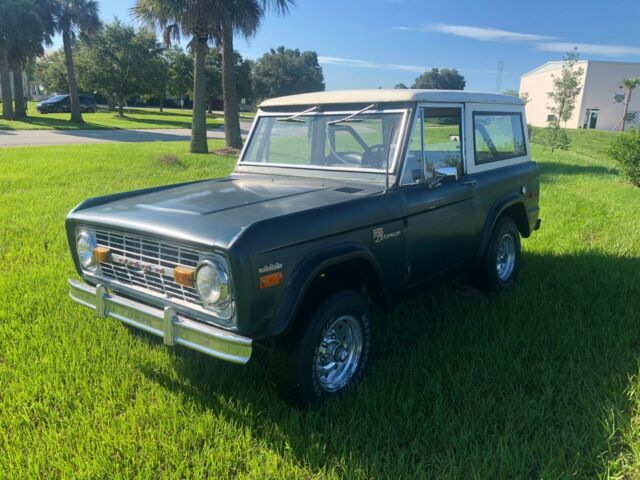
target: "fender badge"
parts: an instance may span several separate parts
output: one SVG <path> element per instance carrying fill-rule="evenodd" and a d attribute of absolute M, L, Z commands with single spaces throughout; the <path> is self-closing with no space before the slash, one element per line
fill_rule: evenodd
<path fill-rule="evenodd" d="M 401 234 L 400 230 L 385 234 L 383 227 L 379 227 L 372 230 L 372 237 L 375 243 L 379 243 L 385 240 L 392 238 L 397 237 Z"/>
<path fill-rule="evenodd" d="M 277 262 L 278 263 L 274 263 L 267 265 L 266 265 L 258 269 L 259 273 L 265 273 L 274 271 L 279 270 L 283 268 L 283 266 L 281 263 Z"/>

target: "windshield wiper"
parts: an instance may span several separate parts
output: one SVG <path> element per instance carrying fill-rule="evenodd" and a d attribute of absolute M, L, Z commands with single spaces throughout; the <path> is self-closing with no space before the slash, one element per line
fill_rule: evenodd
<path fill-rule="evenodd" d="M 363 109 L 348 116 L 341 119 L 336 120 L 328 122 L 327 121 L 327 125 L 334 125 L 345 122 L 352 121 L 363 121 L 360 119 L 354 120 L 354 116 L 355 117 L 371 109 L 376 107 L 376 104 L 371 104 Z"/>
<path fill-rule="evenodd" d="M 319 106 L 315 106 L 308 109 L 293 115 L 289 117 L 283 118 L 278 118 L 277 121 L 280 122 L 289 122 L 306 123 L 302 120 L 299 120 L 296 118 L 305 114 L 313 112 L 318 110 Z"/>

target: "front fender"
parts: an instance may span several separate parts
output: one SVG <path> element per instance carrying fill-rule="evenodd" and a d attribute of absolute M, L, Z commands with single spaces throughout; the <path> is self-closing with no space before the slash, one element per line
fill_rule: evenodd
<path fill-rule="evenodd" d="M 383 302 L 387 308 L 392 305 L 392 301 L 384 282 L 383 272 L 375 256 L 367 246 L 354 242 L 345 242 L 310 254 L 303 258 L 294 269 L 289 285 L 282 298 L 274 320 L 269 329 L 266 336 L 270 337 L 279 335 L 286 331 L 293 323 L 302 305 L 303 300 L 313 280 L 324 270 L 332 266 L 355 260 L 361 260 L 367 262 L 373 271 L 383 297 Z"/>

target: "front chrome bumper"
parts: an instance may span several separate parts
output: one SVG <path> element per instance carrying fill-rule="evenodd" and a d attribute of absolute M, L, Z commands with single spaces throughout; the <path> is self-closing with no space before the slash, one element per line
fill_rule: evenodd
<path fill-rule="evenodd" d="M 97 315 L 103 317 L 112 317 L 134 327 L 163 338 L 165 345 L 181 345 L 208 355 L 235 363 L 246 364 L 252 354 L 252 340 L 248 338 L 205 324 L 193 321 L 179 315 L 170 307 L 166 307 L 162 310 L 148 306 L 108 292 L 104 286 L 100 285 L 94 287 L 78 281 L 69 279 L 70 289 L 69 294 L 72 300 L 96 311 Z"/>

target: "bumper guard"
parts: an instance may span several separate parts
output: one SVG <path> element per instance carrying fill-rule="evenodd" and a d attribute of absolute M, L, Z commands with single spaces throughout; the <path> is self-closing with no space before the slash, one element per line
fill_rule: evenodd
<path fill-rule="evenodd" d="M 248 362 L 252 351 L 252 340 L 212 326 L 190 320 L 177 315 L 173 308 L 167 306 L 163 310 L 151 307 L 108 292 L 104 285 L 91 286 L 70 278 L 70 298 L 75 302 L 95 310 L 97 315 L 101 317 L 112 317 L 136 328 L 163 338 L 164 345 L 181 345 L 214 357 L 235 363 L 244 364 Z"/>

